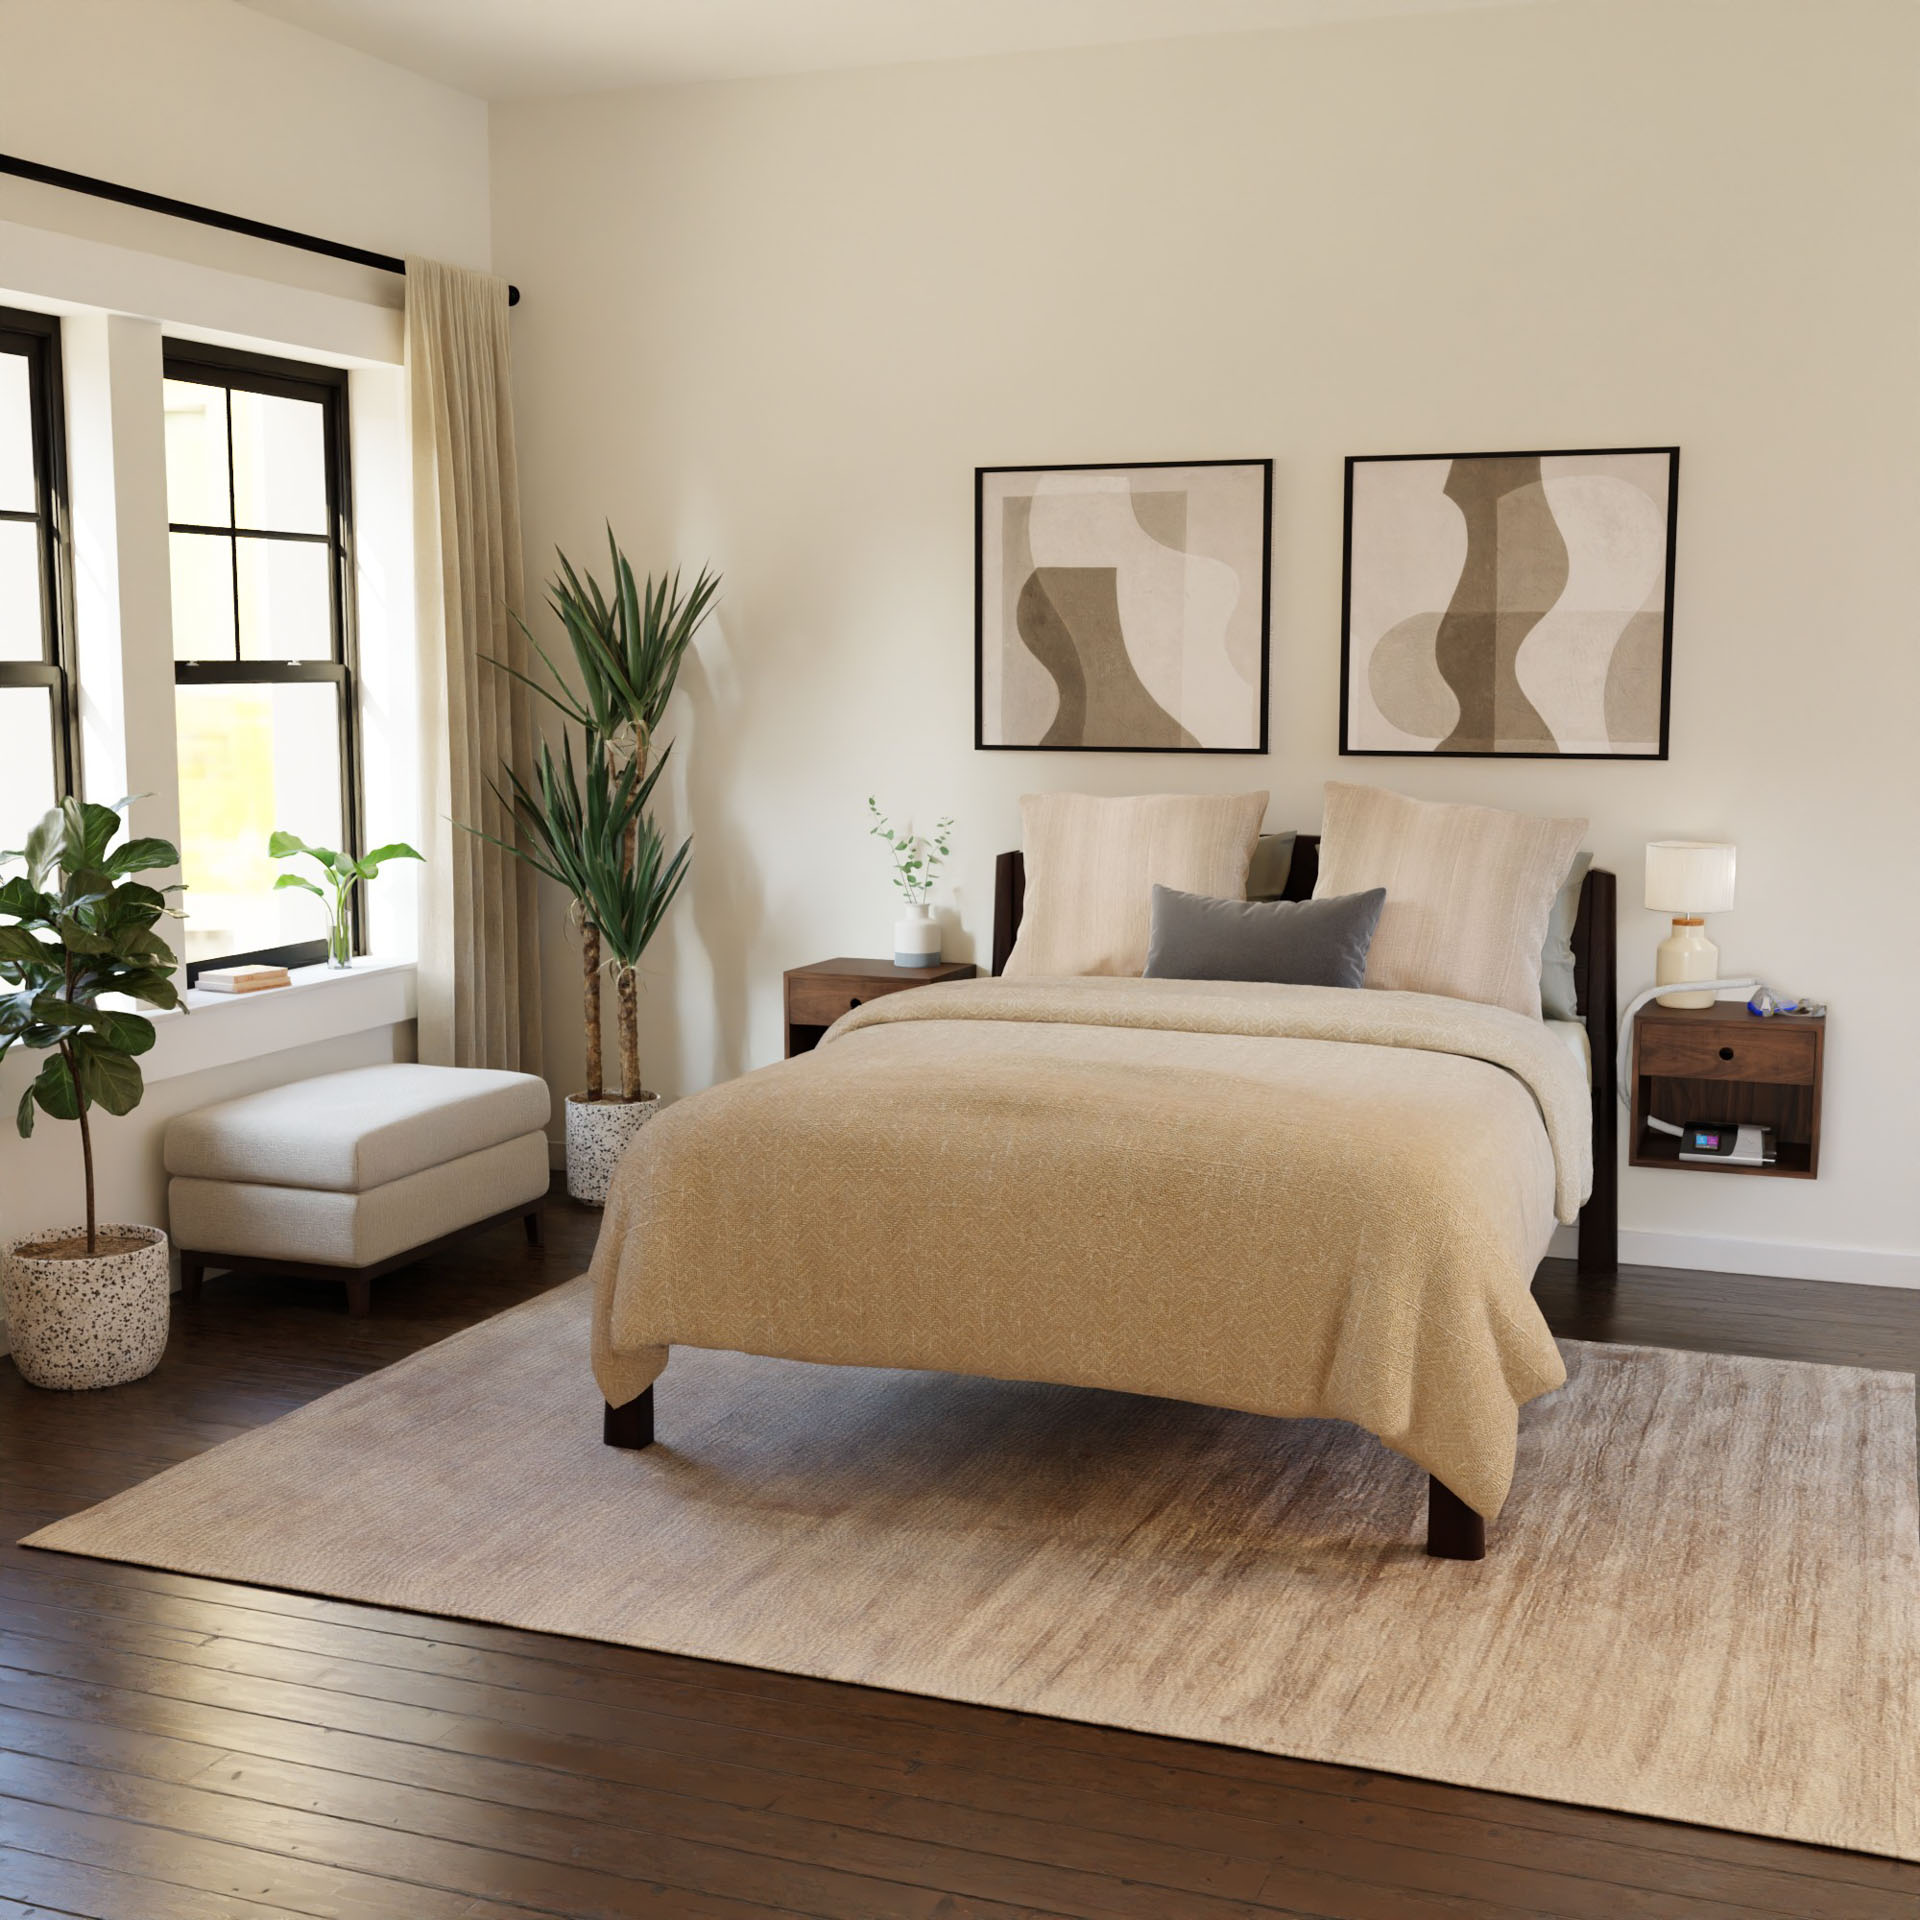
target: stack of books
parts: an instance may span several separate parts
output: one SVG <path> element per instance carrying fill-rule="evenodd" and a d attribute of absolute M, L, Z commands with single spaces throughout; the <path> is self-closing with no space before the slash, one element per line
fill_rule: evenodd
<path fill-rule="evenodd" d="M 253 964 L 200 972 L 194 986 L 205 991 L 238 994 L 290 986 L 290 976 L 287 968 L 271 965 Z"/>

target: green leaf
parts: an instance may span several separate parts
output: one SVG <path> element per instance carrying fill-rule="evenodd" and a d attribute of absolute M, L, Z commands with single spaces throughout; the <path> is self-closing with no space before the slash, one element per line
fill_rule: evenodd
<path fill-rule="evenodd" d="M 55 932 L 70 952 L 83 955 L 97 955 L 112 952 L 112 938 L 87 926 L 83 918 L 74 914 L 64 912 L 56 916 L 53 924 Z"/>
<path fill-rule="evenodd" d="M 15 924 L 0 927 L 0 968 L 24 965 L 59 965 L 60 957 L 57 949 L 37 938 L 27 927 Z"/>
<path fill-rule="evenodd" d="M 83 803 L 70 796 L 62 802 L 63 832 L 61 863 L 68 872 L 100 867 L 107 847 L 123 825 L 120 810 L 93 803 Z"/>
<path fill-rule="evenodd" d="M 64 1057 L 56 1053 L 46 1060 L 29 1090 L 39 1107 L 51 1117 L 64 1120 L 78 1119 L 81 1108 L 80 1097 Z"/>
<path fill-rule="evenodd" d="M 134 872 L 179 866 L 179 852 L 171 842 L 157 837 L 139 837 L 131 840 L 111 853 L 105 864 L 105 872 L 116 878 Z"/>
<path fill-rule="evenodd" d="M 90 1009 L 73 1004 L 52 990 L 37 995 L 30 1005 L 34 1021 L 54 1029 L 77 1031 L 88 1023 Z"/>
<path fill-rule="evenodd" d="M 361 857 L 355 864 L 355 870 L 360 878 L 375 878 L 382 863 L 403 858 L 419 861 L 425 858 L 408 844 L 395 842 L 387 844 L 373 850 Z"/>
<path fill-rule="evenodd" d="M 88 1023 L 106 1044 L 127 1055 L 136 1056 L 150 1051 L 155 1043 L 156 1033 L 153 1023 L 142 1016 L 115 1009 L 94 1008 L 86 1010 Z"/>
<path fill-rule="evenodd" d="M 70 1042 L 83 1096 L 112 1115 L 124 1115 L 138 1106 L 145 1089 L 138 1064 L 123 1051 L 98 1036 L 83 1033 Z"/>
<path fill-rule="evenodd" d="M 33 1134 L 35 1091 L 31 1083 L 23 1093 L 16 1112 L 17 1130 L 21 1138 L 30 1138 Z"/>
<path fill-rule="evenodd" d="M 270 858 L 279 859 L 301 854 L 312 854 L 316 851 L 299 837 L 283 830 L 274 830 L 270 836 L 268 850 Z"/>
<path fill-rule="evenodd" d="M 29 883 L 36 889 L 42 887 L 47 876 L 54 866 L 64 826 L 61 809 L 55 808 L 47 813 L 29 833 L 24 852 Z"/>
<path fill-rule="evenodd" d="M 115 990 L 153 1006 L 170 1009 L 182 1005 L 178 988 L 170 970 L 150 969 L 129 969 L 121 973 L 115 984 Z"/>
<path fill-rule="evenodd" d="M 326 896 L 324 890 L 316 883 L 302 876 L 291 873 L 283 873 L 276 879 L 273 890 L 301 889 L 325 900 Z"/>
<path fill-rule="evenodd" d="M 16 875 L 0 884 L 0 912 L 20 920 L 42 920 L 50 916 L 55 909 L 56 903 L 53 897 L 39 890 L 23 876 Z"/>

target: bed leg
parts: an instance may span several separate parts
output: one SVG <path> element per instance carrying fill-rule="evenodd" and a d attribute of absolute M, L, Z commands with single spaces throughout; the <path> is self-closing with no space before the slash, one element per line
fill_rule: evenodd
<path fill-rule="evenodd" d="M 606 1445 L 627 1449 L 642 1449 L 654 1442 L 653 1391 L 651 1386 L 634 1399 L 621 1406 L 605 1405 L 602 1439 Z"/>
<path fill-rule="evenodd" d="M 1483 1518 L 1436 1478 L 1429 1476 L 1427 1555 L 1458 1560 L 1479 1560 L 1486 1556 L 1486 1524 Z"/>

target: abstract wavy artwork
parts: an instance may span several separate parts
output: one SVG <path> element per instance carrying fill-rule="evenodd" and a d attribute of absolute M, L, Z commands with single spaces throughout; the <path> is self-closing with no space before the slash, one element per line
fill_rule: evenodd
<path fill-rule="evenodd" d="M 983 468 L 976 471 L 976 743 L 977 747 L 1090 751 L 1262 752 L 1266 751 L 1271 487 L 1271 461 L 1207 462 L 1116 467 Z"/>
<path fill-rule="evenodd" d="M 1678 448 L 1354 458 L 1348 459 L 1342 674 L 1342 753 L 1666 758 Z"/>

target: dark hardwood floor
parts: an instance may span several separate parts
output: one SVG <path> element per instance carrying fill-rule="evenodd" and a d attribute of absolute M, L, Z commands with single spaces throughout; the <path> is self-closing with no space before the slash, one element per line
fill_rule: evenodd
<path fill-rule="evenodd" d="M 1913 1920 L 1920 1912 L 1920 1867 L 1423 1782 L 24 1551 L 0 1548 L 0 1920 L 67 1914 L 99 1920 L 508 1920 L 508 1916 L 886 1916 L 896 1920 L 999 1920 L 1033 1914 L 1207 1920 L 1281 1914 L 1360 1920 L 1462 1920 L 1527 1915 L 1646 1920 L 1761 1914 L 1803 1920 Z M 36 1393 L 0 1361 L 0 1494 L 6 1542 L 562 1280 L 585 1266 L 598 1217 L 556 1198 L 543 1254 L 510 1228 L 375 1284 L 372 1318 L 347 1320 L 336 1289 L 294 1281 L 218 1278 L 178 1320 L 165 1362 L 149 1380 L 103 1394 Z M 1584 1294 L 1555 1266 L 1538 1291 L 1558 1329 L 1579 1335 L 1908 1369 L 1920 1366 L 1920 1294 L 1643 1270 Z"/>

